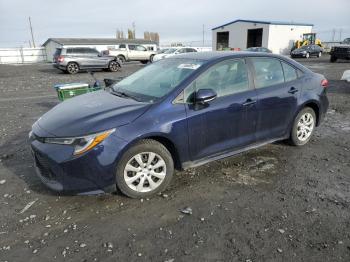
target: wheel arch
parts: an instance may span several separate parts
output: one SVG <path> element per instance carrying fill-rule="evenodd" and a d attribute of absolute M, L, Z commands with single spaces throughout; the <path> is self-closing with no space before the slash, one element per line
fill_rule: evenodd
<path fill-rule="evenodd" d="M 116 56 L 115 55 L 115 59 L 119 60 L 118 59 L 118 57 L 123 57 L 123 58 L 126 62 L 126 58 L 125 55 L 121 54 L 120 54 Z"/>
<path fill-rule="evenodd" d="M 130 148 L 137 143 L 142 140 L 149 139 L 156 141 L 163 145 L 170 153 L 173 159 L 175 169 L 180 170 L 182 169 L 182 164 L 181 162 L 179 153 L 177 148 L 174 142 L 165 135 L 156 133 L 157 134 L 150 134 L 139 137 L 129 143 L 128 144 L 125 149 L 124 149 L 122 154 L 128 150 Z"/>
<path fill-rule="evenodd" d="M 297 115 L 303 108 L 308 107 L 312 108 L 314 110 L 316 117 L 316 126 L 319 126 L 320 122 L 320 106 L 318 102 L 314 100 L 310 100 L 312 101 L 307 101 L 300 106 L 299 109 L 296 114 Z"/>

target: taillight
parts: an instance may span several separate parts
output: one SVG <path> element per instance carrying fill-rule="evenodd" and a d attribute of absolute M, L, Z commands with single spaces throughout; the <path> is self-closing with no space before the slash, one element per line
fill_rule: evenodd
<path fill-rule="evenodd" d="M 328 87 L 329 83 L 329 82 L 327 79 L 323 79 L 321 82 L 321 86 L 325 88 Z"/>
<path fill-rule="evenodd" d="M 59 56 L 57 59 L 58 62 L 63 62 L 64 61 L 64 57 L 63 56 Z"/>

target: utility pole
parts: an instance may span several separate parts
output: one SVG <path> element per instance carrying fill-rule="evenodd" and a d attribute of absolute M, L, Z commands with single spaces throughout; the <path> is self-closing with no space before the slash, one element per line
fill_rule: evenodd
<path fill-rule="evenodd" d="M 339 40 L 341 43 L 342 39 L 342 28 L 340 28 L 339 31 Z"/>
<path fill-rule="evenodd" d="M 332 32 L 332 42 L 336 41 L 335 40 L 336 29 L 333 29 Z"/>
<path fill-rule="evenodd" d="M 31 19 L 29 16 L 29 22 L 30 28 L 32 39 L 33 46 L 35 49 L 35 44 L 33 32 L 31 21 Z"/>
<path fill-rule="evenodd" d="M 202 32 L 203 40 L 202 38 L 203 43 L 202 41 L 202 46 L 204 47 L 205 38 L 204 40 L 205 36 L 205 26 L 203 23 L 203 28 Z"/>

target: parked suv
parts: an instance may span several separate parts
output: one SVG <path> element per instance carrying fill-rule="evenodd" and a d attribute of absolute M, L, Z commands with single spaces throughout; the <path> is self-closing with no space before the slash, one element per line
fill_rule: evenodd
<path fill-rule="evenodd" d="M 330 61 L 331 62 L 335 62 L 339 59 L 344 59 L 349 60 L 350 58 L 350 38 L 346 38 L 342 43 L 342 44 L 332 47 L 331 49 L 330 56 L 331 54 Z"/>
<path fill-rule="evenodd" d="M 115 185 L 126 195 L 136 198 L 144 198 L 163 191 L 171 181 L 175 169 L 184 169 L 197 166 L 279 140 L 288 139 L 292 145 L 299 146 L 308 144 L 316 128 L 322 121 L 328 108 L 327 89 L 328 82 L 323 75 L 315 73 L 291 59 L 281 56 L 262 53 L 244 52 L 203 52 L 180 55 L 158 61 L 145 67 L 112 86 L 111 91 L 99 91 L 75 97 L 59 104 L 42 116 L 33 126 L 30 134 L 31 146 L 38 175 L 47 186 L 56 191 L 100 192 Z"/>
<path fill-rule="evenodd" d="M 103 51 L 104 54 L 118 58 L 118 60 L 122 63 L 132 61 L 139 61 L 144 64 L 146 64 L 153 61 L 153 57 L 158 53 L 155 51 L 151 51 L 149 50 L 145 47 L 141 45 L 133 44 L 120 44 L 119 47 L 120 48 Z"/>
<path fill-rule="evenodd" d="M 53 58 L 53 67 L 57 68 L 70 74 L 77 74 L 80 70 L 89 69 L 107 69 L 113 72 L 118 71 L 121 67 L 120 62 L 114 57 L 106 56 L 102 56 L 96 49 L 83 47 L 78 47 L 76 48 L 57 48 Z"/>

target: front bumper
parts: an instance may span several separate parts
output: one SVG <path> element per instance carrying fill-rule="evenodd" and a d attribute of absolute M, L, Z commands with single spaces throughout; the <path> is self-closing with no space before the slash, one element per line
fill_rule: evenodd
<path fill-rule="evenodd" d="M 43 143 L 37 140 L 31 141 L 31 148 L 35 166 L 36 172 L 41 181 L 50 189 L 58 192 L 77 193 L 99 193 L 110 191 L 110 187 L 116 185 L 115 176 L 116 164 L 123 150 L 126 145 L 125 141 L 112 134 L 108 138 L 91 150 L 80 156 L 73 156 L 73 150 L 72 146 Z"/>

